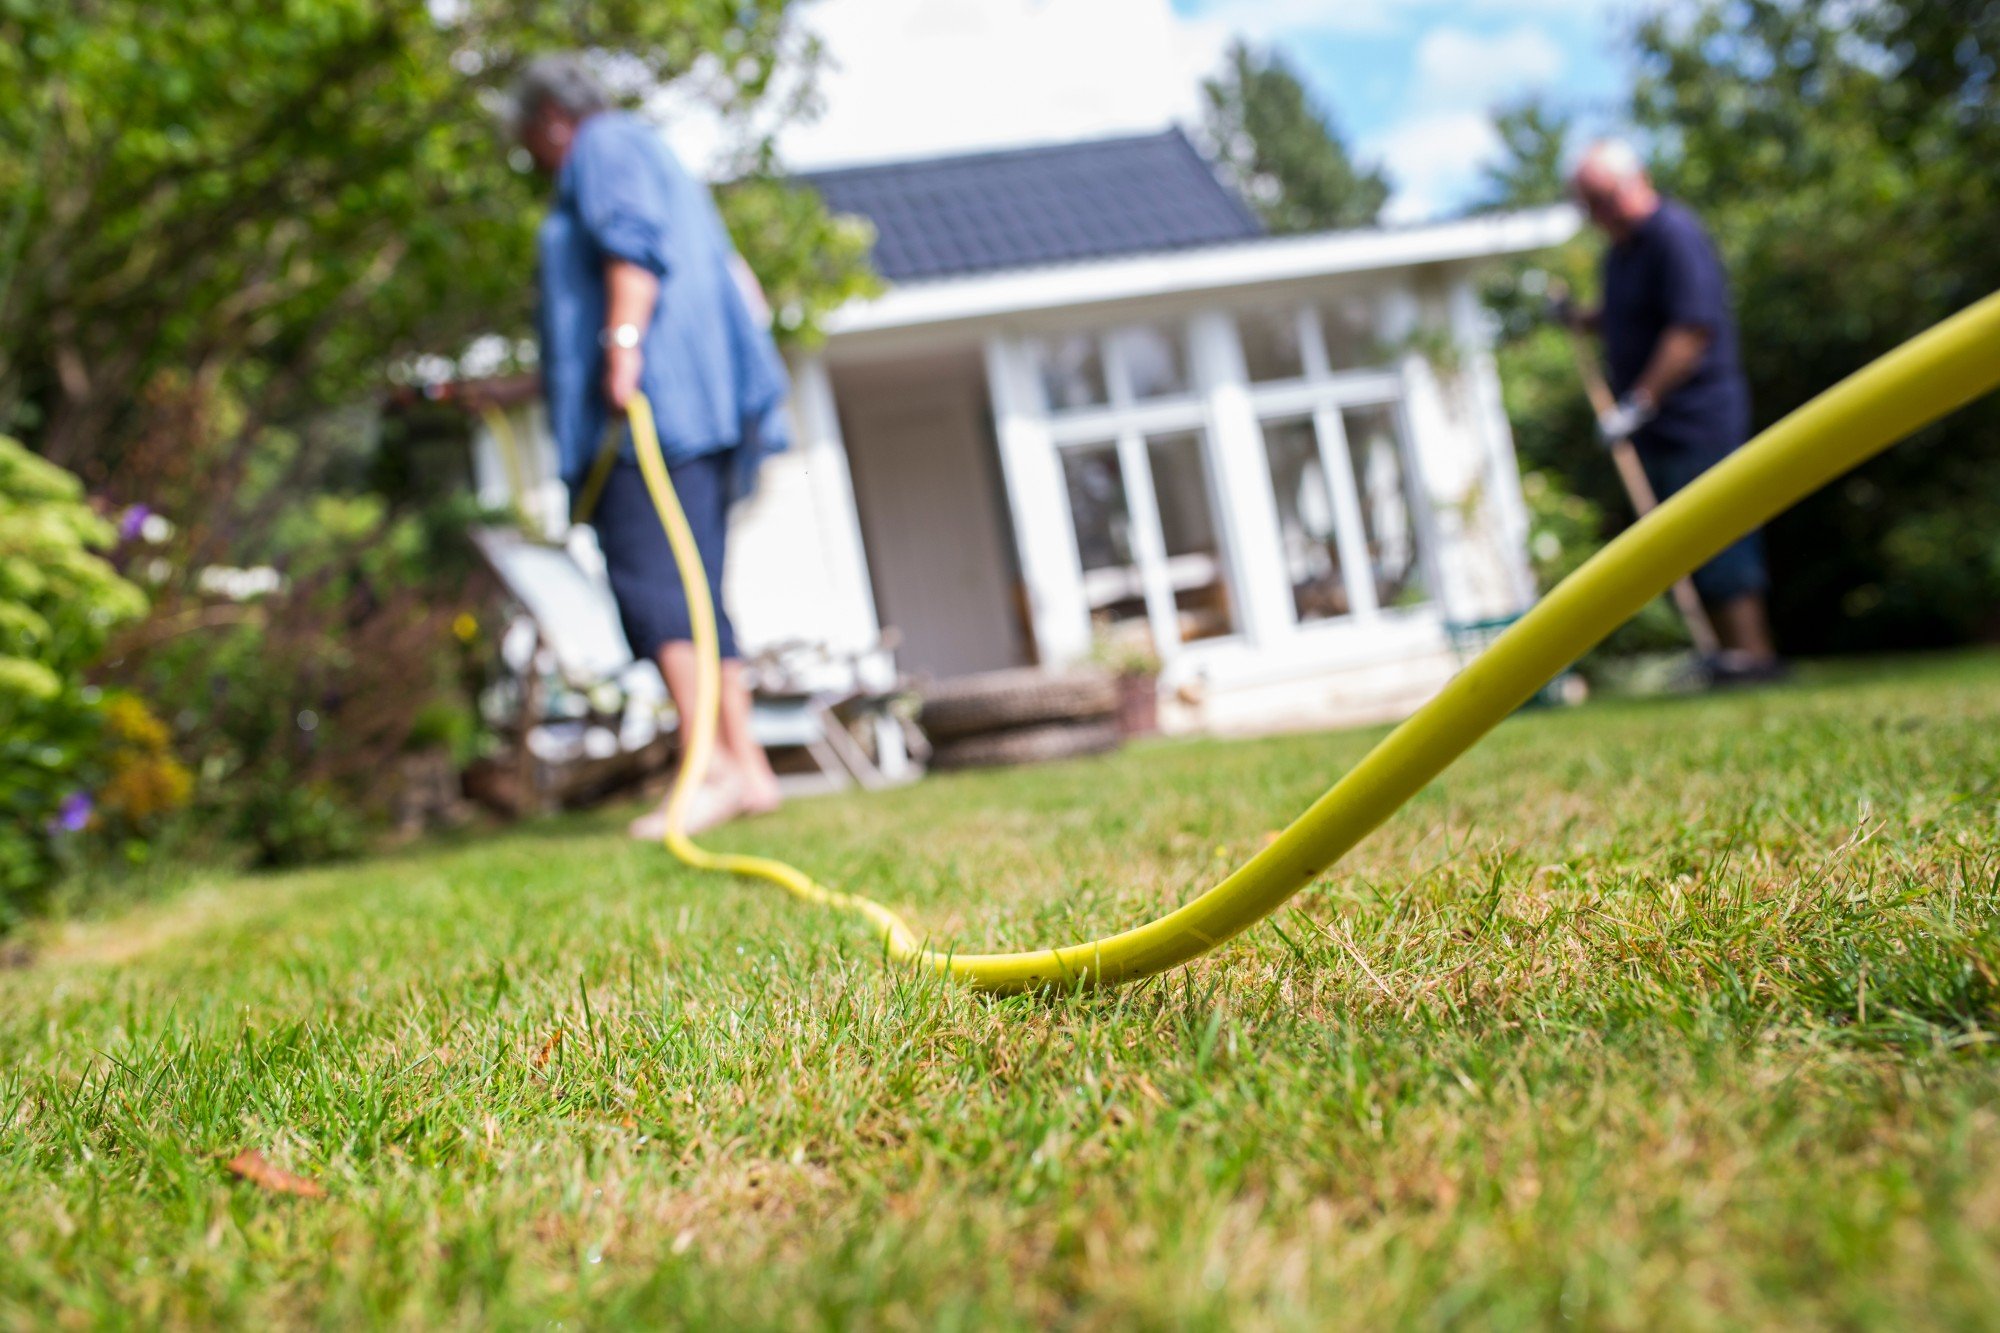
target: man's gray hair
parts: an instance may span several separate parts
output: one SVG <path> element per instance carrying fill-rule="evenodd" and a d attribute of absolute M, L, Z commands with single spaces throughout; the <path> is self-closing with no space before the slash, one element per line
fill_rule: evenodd
<path fill-rule="evenodd" d="M 1644 160 L 1630 143 L 1617 138 L 1605 138 L 1591 142 L 1578 157 L 1571 173 L 1572 179 L 1587 168 L 1593 168 L 1620 182 L 1643 178 L 1647 175 Z"/>
<path fill-rule="evenodd" d="M 515 81 L 509 111 L 510 124 L 518 132 L 547 106 L 579 119 L 610 109 L 611 100 L 602 83 L 585 59 L 581 55 L 562 53 L 537 56 L 525 66 Z"/>

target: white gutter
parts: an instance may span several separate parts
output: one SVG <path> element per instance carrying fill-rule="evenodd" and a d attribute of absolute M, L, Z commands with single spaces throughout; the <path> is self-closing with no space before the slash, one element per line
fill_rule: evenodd
<path fill-rule="evenodd" d="M 1473 260 L 1528 252 L 1561 244 L 1576 234 L 1582 222 L 1576 208 L 1563 206 L 1479 216 L 1448 222 L 1388 230 L 1361 230 L 1278 237 L 1149 255 L 1129 256 L 925 282 L 892 288 L 880 297 L 843 306 L 826 323 L 833 338 L 1173 293 L 1229 288 L 1419 264 Z"/>

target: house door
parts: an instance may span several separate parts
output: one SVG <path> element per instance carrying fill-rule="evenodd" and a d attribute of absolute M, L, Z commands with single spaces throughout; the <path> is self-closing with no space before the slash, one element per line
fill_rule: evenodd
<path fill-rule="evenodd" d="M 1027 663 L 996 457 L 989 436 L 983 371 L 976 355 L 962 358 L 932 358 L 835 372 L 835 386 L 879 620 L 900 635 L 898 661 L 906 670 L 944 677 Z"/>

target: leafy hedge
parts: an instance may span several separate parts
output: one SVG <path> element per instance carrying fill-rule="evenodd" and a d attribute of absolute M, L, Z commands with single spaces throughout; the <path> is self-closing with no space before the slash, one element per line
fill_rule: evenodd
<path fill-rule="evenodd" d="M 62 839 L 80 832 L 95 814 L 93 792 L 111 778 L 113 753 L 121 755 L 120 781 L 134 799 L 150 805 L 173 800 L 178 789 L 173 769 L 141 764 L 131 755 L 148 750 L 149 733 L 130 746 L 107 732 L 107 720 L 143 732 L 144 705 L 109 700 L 85 681 L 84 672 L 100 654 L 113 628 L 144 613 L 146 598 L 101 556 L 117 539 L 113 525 L 89 507 L 77 478 L 0 435 L 0 930 L 45 894 L 59 871 Z"/>

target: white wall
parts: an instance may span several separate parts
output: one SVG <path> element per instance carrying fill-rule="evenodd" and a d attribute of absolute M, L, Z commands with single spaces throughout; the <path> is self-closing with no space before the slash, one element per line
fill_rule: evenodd
<path fill-rule="evenodd" d="M 1433 549 L 1444 613 L 1453 621 L 1465 622 L 1519 613 L 1534 599 L 1525 559 L 1526 527 L 1511 436 L 1500 401 L 1489 328 L 1469 271 L 1438 268 L 1412 275 L 1386 303 L 1385 338 L 1408 348 L 1396 367 L 1403 380 L 1409 430 L 1430 503 Z M 1433 341 L 1447 349 L 1447 362 L 1435 365 L 1423 349 Z"/>
<path fill-rule="evenodd" d="M 765 461 L 756 492 L 738 505 L 732 517 L 724 594 L 745 653 L 791 641 L 821 642 L 840 652 L 853 653 L 873 648 L 879 635 L 840 427 L 824 363 L 813 357 L 795 365 L 791 411 L 795 434 L 792 448 Z"/>

